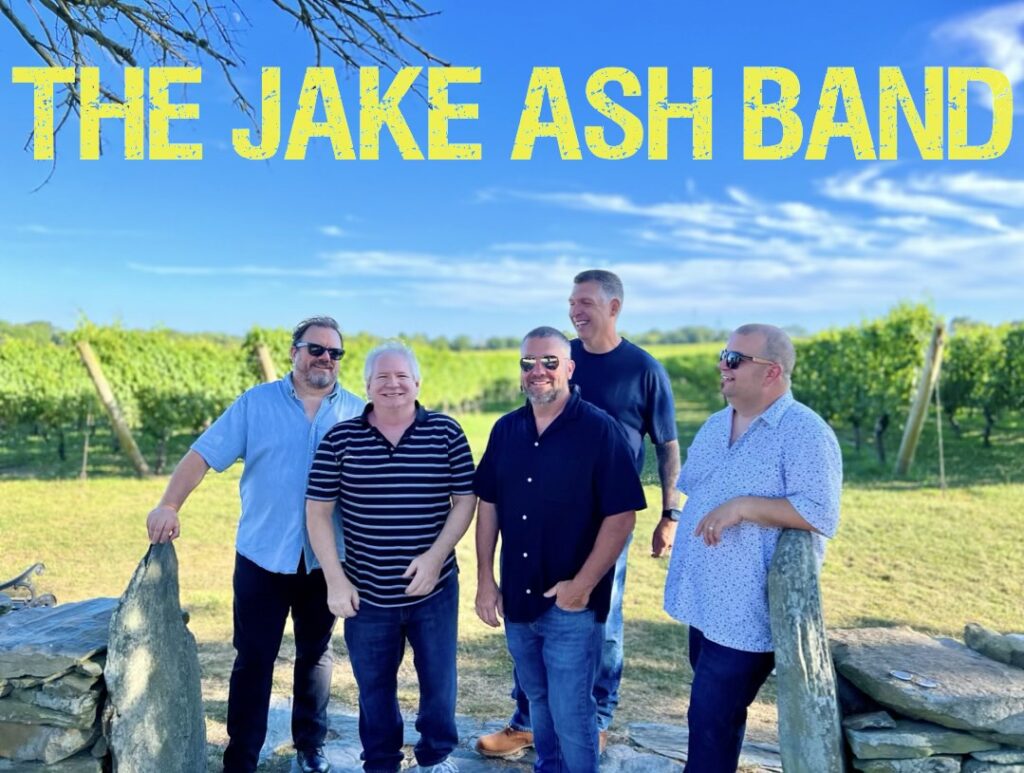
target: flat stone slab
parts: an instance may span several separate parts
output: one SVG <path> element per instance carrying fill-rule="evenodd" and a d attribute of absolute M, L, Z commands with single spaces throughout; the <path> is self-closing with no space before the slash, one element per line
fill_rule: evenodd
<path fill-rule="evenodd" d="M 95 758 L 87 752 L 83 752 L 63 761 L 52 764 L 23 762 L 15 763 L 0 758 L 0 772 L 21 773 L 103 773 L 102 761 Z"/>
<path fill-rule="evenodd" d="M 7 758 L 16 762 L 31 762 L 38 761 L 48 763 L 59 762 L 92 745 L 99 734 L 98 726 L 84 729 L 0 722 L 0 749 L 4 749 Z"/>
<path fill-rule="evenodd" d="M 641 748 L 681 762 L 685 762 L 688 743 L 688 731 L 687 727 L 650 723 L 631 723 L 628 727 L 629 740 Z M 745 770 L 782 771 L 782 762 L 779 747 L 775 745 L 746 741 L 742 747 L 740 759 L 740 768 Z"/>
<path fill-rule="evenodd" d="M 845 717 L 842 721 L 842 726 L 847 729 L 860 730 L 869 729 L 892 728 L 896 727 L 896 720 L 886 712 L 882 711 L 860 714 Z"/>
<path fill-rule="evenodd" d="M 111 710 L 108 737 L 115 771 L 159 771 L 163 773 L 206 771 L 206 738 L 198 656 L 195 640 L 183 621 L 179 598 L 178 567 L 173 543 L 151 546 L 135 571 L 111 618 L 105 677 Z"/>
<path fill-rule="evenodd" d="M 961 769 L 961 761 L 959 757 L 945 756 L 934 756 L 925 758 L 911 759 L 881 760 L 866 760 L 854 759 L 852 764 L 855 769 L 864 773 L 958 773 Z"/>
<path fill-rule="evenodd" d="M 846 729 L 846 735 L 854 755 L 862 760 L 873 759 L 900 759 L 919 758 L 944 754 L 965 754 L 977 751 L 985 751 L 998 748 L 997 744 L 960 731 L 956 731 L 931 723 L 908 720 L 897 720 L 895 728 L 869 729 L 860 730 Z"/>
<path fill-rule="evenodd" d="M 1003 748 L 998 750 L 974 752 L 970 756 L 978 760 L 993 763 L 1005 765 L 1016 764 L 1024 764 L 1024 749 L 1018 748 Z"/>
<path fill-rule="evenodd" d="M 1024 773 L 1024 765 L 1013 764 L 1007 765 L 985 762 L 973 759 L 969 759 L 964 762 L 962 769 L 963 773 Z"/>
<path fill-rule="evenodd" d="M 933 722 L 950 728 L 967 730 L 1004 743 L 1024 746 L 1024 671 L 985 657 L 963 645 L 951 640 L 940 641 L 903 627 L 836 630 L 831 635 L 832 653 L 837 669 L 858 688 L 885 707 L 907 716 Z M 894 670 L 915 674 L 915 681 L 903 681 L 891 675 Z"/>
<path fill-rule="evenodd" d="M 111 598 L 97 598 L 50 607 L 26 608 L 0 617 L 0 679 L 14 679 L 26 677 L 48 677 L 66 672 L 107 648 L 109 620 L 117 601 Z"/>

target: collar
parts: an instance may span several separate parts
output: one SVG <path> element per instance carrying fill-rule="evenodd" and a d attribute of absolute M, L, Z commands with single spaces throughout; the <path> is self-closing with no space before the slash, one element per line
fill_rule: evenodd
<path fill-rule="evenodd" d="M 415 403 L 415 412 L 413 425 L 417 425 L 425 423 L 429 417 L 428 411 L 422 407 L 418 400 Z M 363 426 L 370 426 L 368 419 L 369 415 L 373 410 L 373 406 L 372 402 L 367 402 L 363 409 L 360 417 L 360 421 Z"/>
<path fill-rule="evenodd" d="M 575 420 L 579 413 L 582 400 L 581 395 L 580 388 L 574 385 L 570 385 L 569 390 L 569 397 L 560 414 L 553 420 L 552 425 L 556 422 Z M 531 421 L 535 421 L 535 418 L 532 403 L 527 399 L 525 405 L 526 412 Z"/>
<path fill-rule="evenodd" d="M 787 391 L 762 412 L 757 419 L 764 422 L 773 428 L 777 427 L 783 416 L 787 410 L 795 401 L 791 391 Z"/>

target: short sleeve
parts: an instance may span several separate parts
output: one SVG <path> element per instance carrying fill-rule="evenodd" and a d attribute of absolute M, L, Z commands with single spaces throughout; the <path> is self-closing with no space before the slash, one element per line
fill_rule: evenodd
<path fill-rule="evenodd" d="M 343 454 L 336 430 L 331 430 L 324 436 L 317 449 L 309 473 L 306 492 L 306 499 L 326 501 L 333 501 L 339 498 L 341 491 L 341 461 Z"/>
<path fill-rule="evenodd" d="M 465 434 L 458 422 L 450 418 L 448 451 L 451 487 L 450 491 L 451 495 L 470 495 L 474 493 L 474 468 L 471 450 Z"/>
<path fill-rule="evenodd" d="M 491 503 L 497 503 L 498 497 L 497 466 L 498 447 L 500 443 L 500 422 L 492 428 L 485 451 L 475 473 L 473 483 L 473 491 L 481 500 Z"/>
<path fill-rule="evenodd" d="M 594 473 L 595 498 L 599 514 L 604 517 L 628 511 L 643 510 L 647 505 L 641 482 L 637 473 L 629 445 L 623 431 L 609 418 L 605 423 L 601 452 L 598 453 Z"/>
<path fill-rule="evenodd" d="M 841 452 L 834 432 L 822 421 L 815 416 L 811 420 L 798 424 L 799 430 L 783 444 L 785 449 L 783 462 L 786 485 L 786 497 L 797 512 L 817 531 L 826 537 L 833 537 L 838 527 L 842 481 L 842 463 Z"/>
<path fill-rule="evenodd" d="M 654 361 L 647 378 L 649 386 L 645 420 L 647 424 L 646 431 L 655 445 L 660 445 L 677 439 L 677 430 L 674 400 L 671 386 L 671 382 L 665 369 L 660 363 Z"/>
<path fill-rule="evenodd" d="M 248 435 L 249 392 L 240 395 L 203 434 L 192 444 L 191 449 L 200 455 L 211 468 L 218 472 L 222 472 L 245 455 Z"/>

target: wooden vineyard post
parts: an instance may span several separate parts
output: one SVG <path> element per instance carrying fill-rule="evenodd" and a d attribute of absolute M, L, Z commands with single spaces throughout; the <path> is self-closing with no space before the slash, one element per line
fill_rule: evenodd
<path fill-rule="evenodd" d="M 264 382 L 268 383 L 277 380 L 276 370 L 268 348 L 265 343 L 260 342 L 255 344 L 254 350 L 263 376 Z"/>
<path fill-rule="evenodd" d="M 917 390 L 912 402 L 897 458 L 895 474 L 899 476 L 906 475 L 912 463 L 921 432 L 927 415 L 932 395 L 941 367 L 945 336 L 945 329 L 943 323 L 936 323 L 918 382 Z"/>
<path fill-rule="evenodd" d="M 99 397 L 111 421 L 113 429 L 122 449 L 126 451 L 138 476 L 148 476 L 151 472 L 138 447 L 125 420 L 123 413 L 104 375 L 99 361 L 91 347 L 87 341 L 79 341 L 77 345 L 81 358 L 97 391 Z"/>

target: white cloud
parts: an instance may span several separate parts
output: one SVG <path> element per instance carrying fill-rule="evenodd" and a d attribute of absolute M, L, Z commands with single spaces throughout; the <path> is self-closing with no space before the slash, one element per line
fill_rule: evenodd
<path fill-rule="evenodd" d="M 335 225 L 325 225 L 319 227 L 319 231 L 322 235 L 333 238 L 339 238 L 349 235 L 343 229 Z"/>

